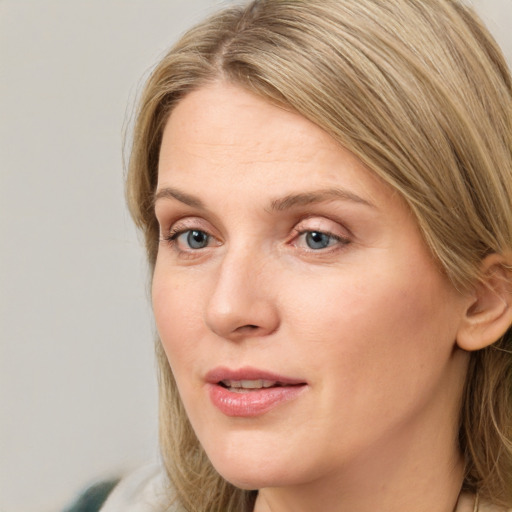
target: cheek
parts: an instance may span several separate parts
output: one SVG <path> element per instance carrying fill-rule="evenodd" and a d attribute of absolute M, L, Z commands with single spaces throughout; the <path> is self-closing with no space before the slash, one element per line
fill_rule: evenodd
<path fill-rule="evenodd" d="M 318 425 L 318 429 L 327 428 L 330 436 L 338 436 L 342 425 L 345 443 L 340 443 L 337 452 L 331 447 L 333 460 L 341 454 L 349 456 L 387 432 L 391 432 L 406 419 L 419 417 L 433 399 L 448 382 L 449 362 L 453 350 L 455 333 L 452 304 L 449 300 L 450 294 L 442 281 L 437 279 L 437 273 L 421 279 L 414 273 L 397 275 L 349 273 L 344 279 L 316 281 L 317 290 L 323 291 L 308 294 L 300 291 L 297 282 L 292 294 L 282 298 L 295 305 L 286 323 L 290 330 L 287 337 L 296 341 L 290 348 L 292 361 L 299 360 L 309 373 L 313 387 L 318 393 L 314 418 L 309 420 L 309 425 Z"/>
<path fill-rule="evenodd" d="M 390 264 L 385 271 L 348 272 L 329 279 L 310 281 L 302 286 L 296 281 L 288 296 L 282 298 L 294 306 L 288 310 L 289 317 L 285 323 L 293 330 L 292 337 L 303 340 L 312 364 L 317 360 L 319 369 L 328 367 L 333 379 L 338 379 L 359 394 L 362 385 L 365 389 L 388 387 L 393 385 L 409 387 L 408 378 L 413 385 L 421 379 L 427 380 L 427 373 L 436 374 L 449 357 L 453 349 L 457 328 L 457 303 L 450 287 L 436 270 L 426 265 L 415 265 L 412 269 L 404 265 L 397 268 Z"/>
<path fill-rule="evenodd" d="M 183 367 L 186 369 L 198 356 L 196 348 L 201 337 L 203 326 L 201 307 L 200 286 L 195 286 L 193 282 L 183 282 L 178 273 L 174 275 L 166 275 L 156 267 L 152 285 L 152 303 L 157 328 L 162 344 L 174 373 Z"/>

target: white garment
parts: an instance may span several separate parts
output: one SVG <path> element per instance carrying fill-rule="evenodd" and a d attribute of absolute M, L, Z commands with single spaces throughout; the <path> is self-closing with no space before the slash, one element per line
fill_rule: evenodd
<path fill-rule="evenodd" d="M 455 512 L 473 512 L 475 508 L 475 496 L 471 494 L 463 493 L 459 498 L 459 500 Z M 478 505 L 478 512 L 511 512 L 497 506 L 488 503 L 483 500 L 482 499 Z"/>
<path fill-rule="evenodd" d="M 176 504 L 170 505 L 173 495 L 168 481 L 162 468 L 159 464 L 152 464 L 143 467 L 123 478 L 119 484 L 113 490 L 100 510 L 100 512 L 179 512 L 183 509 Z"/>

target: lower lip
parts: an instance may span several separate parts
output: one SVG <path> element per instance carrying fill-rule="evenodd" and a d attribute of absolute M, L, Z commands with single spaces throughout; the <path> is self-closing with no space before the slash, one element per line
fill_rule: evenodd
<path fill-rule="evenodd" d="M 300 385 L 264 388 L 240 393 L 231 391 L 226 388 L 216 384 L 209 384 L 209 393 L 212 403 L 224 414 L 231 417 L 254 417 L 266 413 L 280 405 L 296 398 L 305 390 L 306 385 Z"/>

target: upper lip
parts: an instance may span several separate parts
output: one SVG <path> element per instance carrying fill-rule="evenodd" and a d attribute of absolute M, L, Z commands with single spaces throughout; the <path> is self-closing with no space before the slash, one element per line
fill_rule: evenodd
<path fill-rule="evenodd" d="M 273 381 L 280 384 L 289 385 L 307 384 L 304 380 L 285 376 L 264 370 L 250 367 L 245 367 L 237 369 L 232 369 L 225 367 L 216 367 L 208 372 L 205 377 L 206 382 L 213 384 L 217 384 L 222 381 L 230 380 L 232 381 L 255 380 Z"/>

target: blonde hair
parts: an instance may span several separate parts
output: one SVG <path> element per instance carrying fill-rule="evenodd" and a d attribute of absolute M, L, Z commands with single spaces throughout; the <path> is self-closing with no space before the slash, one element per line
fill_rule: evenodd
<path fill-rule="evenodd" d="M 483 257 L 494 252 L 510 258 L 512 247 L 512 85 L 509 71 L 499 48 L 473 11 L 457 0 L 262 0 L 224 10 L 187 32 L 155 68 L 142 95 L 137 116 L 127 182 L 127 197 L 134 220 L 144 233 L 150 266 L 154 266 L 158 244 L 158 227 L 152 210 L 162 132 L 173 107 L 188 93 L 212 81 L 224 80 L 238 85 L 274 103 L 297 112 L 321 127 L 403 196 L 415 216 L 432 254 L 456 286 L 466 290 L 477 281 Z M 460 446 L 466 458 L 465 487 L 498 504 L 512 507 L 512 335 L 510 330 L 491 347 L 472 353 L 461 411 Z M 186 511 L 250 511 L 255 493 L 237 489 L 222 479 L 211 465 L 188 422 L 161 344 L 156 344 L 160 375 L 160 437 L 166 469 Z"/>

